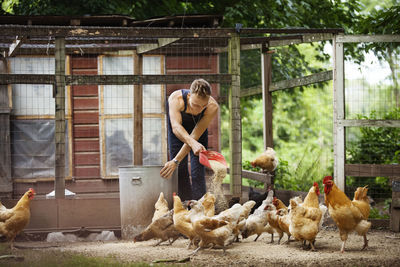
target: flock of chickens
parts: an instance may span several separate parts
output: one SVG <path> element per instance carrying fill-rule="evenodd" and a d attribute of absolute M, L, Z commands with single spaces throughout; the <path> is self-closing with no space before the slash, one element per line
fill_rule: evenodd
<path fill-rule="evenodd" d="M 351 201 L 335 184 L 331 176 L 326 176 L 323 180 L 325 199 L 325 205 L 319 203 L 319 186 L 317 182 L 313 184 L 304 200 L 299 197 L 292 198 L 288 207 L 280 200 L 273 196 L 274 192 L 270 187 L 264 196 L 258 193 L 257 198 L 262 197 L 261 201 L 256 199 L 254 191 L 250 191 L 249 198 L 250 200 L 242 204 L 237 203 L 226 209 L 216 214 L 217 199 L 213 193 L 207 192 L 201 199 L 182 202 L 175 193 L 173 197 L 173 209 L 169 210 L 167 201 L 161 191 L 155 206 L 155 211 L 150 225 L 141 233 L 133 238 L 135 242 L 153 239 L 159 240 L 158 244 L 167 241 L 171 244 L 180 237 L 185 237 L 189 239 L 188 248 L 194 247 L 193 255 L 202 248 L 218 246 L 225 251 L 226 247 L 234 242 L 239 242 L 240 238 L 245 239 L 256 234 L 255 242 L 263 232 L 271 234 L 271 243 L 274 242 L 274 233 L 279 234 L 278 244 L 286 233 L 289 242 L 292 235 L 294 239 L 302 242 L 304 248 L 309 247 L 314 251 L 316 236 L 320 230 L 327 210 L 339 229 L 340 237 L 342 241 L 341 252 L 344 252 L 346 241 L 349 233 L 355 231 L 364 238 L 363 250 L 369 245 L 366 235 L 371 225 L 367 220 L 369 216 L 370 209 L 369 200 L 367 196 L 367 187 L 358 187 Z M 30 216 L 30 203 L 36 193 L 31 187 L 12 209 L 8 209 L 0 203 L 0 235 L 5 236 L 13 248 L 14 239 L 24 228 L 28 224 Z M 276 168 L 277 161 L 273 150 L 268 150 L 262 155 L 264 160 L 251 162 L 255 165 L 269 171 Z"/>
<path fill-rule="evenodd" d="M 157 245 L 168 240 L 171 245 L 176 239 L 183 236 L 189 239 L 188 248 L 194 247 L 193 255 L 203 248 L 214 247 L 220 247 L 225 252 L 227 246 L 235 242 L 239 242 L 239 237 L 245 239 L 256 234 L 255 242 L 263 232 L 271 234 L 271 243 L 274 243 L 274 233 L 279 236 L 278 245 L 285 233 L 288 238 L 285 243 L 289 242 L 291 237 L 302 242 L 304 249 L 309 248 L 314 252 L 316 237 L 322 226 L 327 211 L 338 227 L 342 244 L 340 252 L 344 252 L 347 238 L 349 233 L 354 231 L 365 238 L 362 250 L 368 246 L 368 241 L 366 235 L 371 225 L 367 220 L 369 216 L 370 208 L 366 186 L 357 188 L 352 201 L 335 185 L 332 176 L 326 176 L 323 180 L 325 199 L 325 205 L 319 202 L 320 189 L 317 181 L 313 184 L 303 201 L 299 196 L 291 199 L 288 207 L 280 200 L 274 196 L 274 192 L 270 187 L 264 195 L 250 191 L 248 201 L 242 204 L 236 203 L 216 215 L 216 198 L 213 193 L 208 192 L 199 200 L 182 201 L 175 193 L 173 197 L 173 209 L 169 210 L 167 201 L 161 191 L 159 198 L 155 204 L 155 212 L 151 224 L 141 233 L 134 238 L 134 242 L 155 239 L 159 240 Z M 271 171 L 276 168 L 277 162 L 273 149 L 269 149 L 253 162 L 252 166 L 258 166 L 267 171 Z M 265 197 L 259 201 L 260 196 Z"/>
<path fill-rule="evenodd" d="M 168 240 L 171 245 L 176 239 L 183 236 L 189 239 L 188 250 L 192 247 L 196 248 L 190 255 L 194 255 L 199 249 L 216 246 L 221 248 L 225 251 L 226 247 L 235 241 L 239 241 L 239 235 L 244 239 L 256 234 L 255 242 L 262 233 L 271 233 L 271 243 L 274 242 L 274 233 L 279 236 L 278 245 L 285 233 L 289 239 L 285 243 L 289 242 L 291 235 L 296 240 L 303 242 L 303 248 L 310 247 L 314 252 L 316 237 L 322 226 L 324 215 L 328 209 L 330 215 L 335 222 L 339 230 L 342 243 L 341 252 L 344 252 L 345 244 L 349 232 L 355 231 L 364 237 L 364 250 L 368 245 L 366 234 L 372 224 L 367 221 L 369 214 L 369 205 L 366 187 L 359 187 L 356 191 L 352 201 L 335 185 L 331 176 L 327 176 L 323 180 L 326 206 L 319 203 L 318 197 L 320 193 L 318 183 L 314 183 L 304 200 L 299 197 L 291 198 L 289 208 L 280 200 L 273 196 L 273 190 L 269 190 L 267 196 L 257 208 L 251 213 L 252 209 L 257 203 L 253 200 L 249 200 L 242 205 L 238 203 L 216 215 L 214 206 L 215 202 L 215 196 L 208 192 L 198 201 L 194 200 L 182 202 L 178 195 L 173 196 L 173 209 L 168 210 L 168 204 L 161 192 L 155 207 L 155 212 L 151 224 L 141 233 L 134 238 L 134 242 L 155 239 L 159 239 L 158 244 Z"/>

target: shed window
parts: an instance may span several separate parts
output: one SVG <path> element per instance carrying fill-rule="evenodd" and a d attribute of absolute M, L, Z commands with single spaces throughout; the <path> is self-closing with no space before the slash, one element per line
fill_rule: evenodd
<path fill-rule="evenodd" d="M 14 180 L 23 182 L 36 179 L 50 180 L 54 179 L 55 173 L 55 142 L 54 138 L 55 130 L 55 98 L 53 98 L 53 89 L 52 85 L 40 84 L 11 84 L 12 96 L 12 119 L 10 124 L 11 130 L 12 175 Z M 13 74 L 55 74 L 55 59 L 52 57 L 15 57 L 9 59 L 9 72 Z M 65 175 L 69 177 L 69 159 L 68 140 L 68 120 L 66 120 L 66 138 L 65 143 L 66 171 Z"/>
<path fill-rule="evenodd" d="M 99 90 L 100 119 L 101 139 L 101 150 L 102 178 L 112 178 L 118 176 L 118 166 L 132 165 L 134 152 L 133 119 L 134 85 L 100 85 Z M 165 90 L 163 85 L 143 85 L 143 164 L 148 165 L 153 165 L 160 164 L 166 160 L 165 114 L 164 110 L 165 100 Z M 99 56 L 99 74 L 128 75 L 134 74 L 134 56 L 107 56 Z M 164 58 L 161 56 L 143 56 L 143 74 L 164 74 L 163 63 Z"/>

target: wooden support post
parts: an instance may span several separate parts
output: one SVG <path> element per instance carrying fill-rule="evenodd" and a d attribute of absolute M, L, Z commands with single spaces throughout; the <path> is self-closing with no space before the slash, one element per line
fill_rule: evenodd
<path fill-rule="evenodd" d="M 134 135 L 133 145 L 134 149 L 133 158 L 133 165 L 143 165 L 143 89 L 142 84 L 135 84 L 134 87 L 134 115 L 133 113 L 134 122 L 133 137 Z M 143 65 L 143 56 L 140 54 L 136 54 L 134 60 L 134 75 L 142 75 Z"/>
<path fill-rule="evenodd" d="M 400 232 L 400 177 L 394 177 L 392 181 L 392 203 L 391 207 L 390 226 L 391 230 L 395 232 Z"/>
<path fill-rule="evenodd" d="M 344 170 L 345 160 L 345 127 L 338 122 L 345 119 L 345 97 L 344 90 L 345 92 L 344 79 L 344 52 L 343 43 L 337 41 L 337 35 L 333 41 L 333 54 L 334 58 L 333 75 L 333 88 L 334 92 L 333 107 L 333 126 L 334 148 L 334 180 L 337 186 L 343 191 L 345 190 L 345 174 Z"/>
<path fill-rule="evenodd" d="M 263 44 L 262 53 L 262 93 L 264 114 L 263 123 L 263 128 L 264 148 L 265 150 L 269 147 L 273 148 L 273 127 L 272 129 L 273 117 L 272 95 L 270 91 L 271 77 L 272 70 L 271 63 L 273 51 L 268 51 Z"/>
<path fill-rule="evenodd" d="M 55 77 L 56 81 L 55 88 L 56 93 L 55 110 L 55 144 L 56 148 L 55 161 L 55 199 L 61 199 L 65 198 L 65 129 L 65 39 L 62 37 L 56 37 L 55 42 L 55 47 L 56 51 L 55 56 Z"/>
<path fill-rule="evenodd" d="M 13 184 L 11 174 L 11 152 L 10 129 L 10 116 L 11 108 L 10 110 L 11 90 L 11 86 L 4 84 L 0 84 L 0 149 L 0 197 L 6 197 L 11 198 L 13 189 Z M 7 74 L 7 63 L 6 59 L 2 58 L 0 60 L 0 73 Z"/>
<path fill-rule="evenodd" d="M 242 179 L 241 175 L 242 167 L 242 138 L 241 125 L 240 102 L 240 39 L 239 34 L 234 33 L 229 41 L 228 54 L 228 58 L 229 72 L 232 76 L 231 90 L 229 92 L 229 102 L 230 124 L 229 142 L 230 150 L 230 188 L 232 196 L 241 196 L 242 188 Z"/>

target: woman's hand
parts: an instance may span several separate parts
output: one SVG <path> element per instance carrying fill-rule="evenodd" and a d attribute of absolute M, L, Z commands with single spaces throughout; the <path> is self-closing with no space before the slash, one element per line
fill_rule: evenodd
<path fill-rule="evenodd" d="M 190 145 L 191 148 L 193 152 L 197 157 L 201 151 L 205 151 L 206 149 L 203 145 L 194 139 L 193 139 Z"/>
<path fill-rule="evenodd" d="M 164 166 L 161 170 L 160 172 L 160 176 L 166 179 L 170 179 L 171 178 L 173 173 L 178 165 L 175 162 L 171 160 L 171 161 L 166 162 Z"/>

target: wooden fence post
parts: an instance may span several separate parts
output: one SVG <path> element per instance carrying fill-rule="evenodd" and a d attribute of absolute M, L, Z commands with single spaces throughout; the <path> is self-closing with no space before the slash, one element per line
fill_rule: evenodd
<path fill-rule="evenodd" d="M 240 102 L 240 38 L 238 32 L 232 35 L 229 41 L 228 54 L 228 60 L 229 72 L 232 76 L 231 90 L 229 92 L 230 129 L 229 140 L 231 162 L 230 163 L 230 191 L 233 196 L 241 196 L 242 188 L 242 179 L 241 175 L 242 167 L 242 136 L 241 125 Z"/>
<path fill-rule="evenodd" d="M 55 144 L 56 148 L 55 153 L 55 181 L 54 185 L 55 189 L 55 199 L 61 199 L 65 198 L 65 129 L 65 39 L 62 37 L 56 37 L 55 42 L 55 48 L 56 52 L 55 55 L 55 76 L 56 80 L 55 89 L 56 93 L 55 108 Z"/>
<path fill-rule="evenodd" d="M 11 113 L 10 105 L 11 85 L 0 84 L 0 145 L 0 197 L 7 197 L 11 198 L 13 189 L 13 183 L 11 175 L 11 152 L 10 129 L 10 111 Z M 0 73 L 7 74 L 7 62 L 4 58 L 0 58 Z"/>
<path fill-rule="evenodd" d="M 344 92 L 345 89 L 344 84 L 344 50 L 343 43 L 337 41 L 337 36 L 335 36 L 333 44 L 333 56 L 334 60 L 333 73 L 333 87 L 334 91 L 333 110 L 333 126 L 334 148 L 334 179 L 337 186 L 344 192 L 345 190 L 345 175 L 344 171 L 345 159 L 345 127 L 338 122 L 345 119 Z"/>
<path fill-rule="evenodd" d="M 133 115 L 134 121 L 133 138 L 134 136 L 133 145 L 133 151 L 134 149 L 133 157 L 133 161 L 134 165 L 143 165 L 143 88 L 142 84 L 134 84 L 134 113 Z M 143 56 L 136 53 L 134 57 L 134 75 L 142 75 L 143 63 Z"/>
<path fill-rule="evenodd" d="M 400 232 L 400 177 L 394 177 L 392 181 L 392 203 L 391 207 L 390 226 L 391 230 L 395 232 Z"/>
<path fill-rule="evenodd" d="M 273 148 L 273 127 L 272 129 L 273 117 L 272 95 L 269 90 L 271 82 L 272 70 L 271 62 L 273 51 L 269 51 L 263 44 L 262 51 L 262 93 L 264 114 L 263 129 L 264 147 L 265 151 L 267 147 Z"/>

